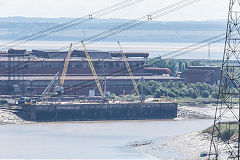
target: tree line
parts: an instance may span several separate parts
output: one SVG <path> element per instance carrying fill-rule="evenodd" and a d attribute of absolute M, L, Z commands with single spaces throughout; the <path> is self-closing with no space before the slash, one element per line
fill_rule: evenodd
<path fill-rule="evenodd" d="M 200 97 L 206 98 L 210 97 L 214 98 L 218 98 L 218 87 L 216 84 L 210 85 L 212 84 L 202 83 L 190 84 L 186 84 L 183 82 L 172 82 L 174 81 L 164 82 L 149 81 L 147 82 L 143 82 L 140 84 L 138 84 L 138 85 L 140 92 L 142 87 L 143 89 L 143 93 L 146 95 L 152 95 L 157 98 L 164 97 L 169 97 L 173 98 L 182 97 L 189 97 L 194 99 Z"/>

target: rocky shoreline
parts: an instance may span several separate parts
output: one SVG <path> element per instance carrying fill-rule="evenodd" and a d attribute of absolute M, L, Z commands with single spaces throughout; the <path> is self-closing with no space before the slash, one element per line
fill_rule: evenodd
<path fill-rule="evenodd" d="M 205 133 L 199 132 L 194 132 L 194 133 L 168 138 L 164 140 L 157 139 L 151 140 L 147 140 L 140 142 L 136 142 L 130 145 L 130 146 L 138 151 L 143 153 L 150 160 L 202 160 L 206 160 L 209 158 L 207 157 L 200 157 L 201 152 L 208 152 L 210 147 L 210 143 L 211 135 Z M 223 154 L 217 158 L 220 160 L 226 160 L 228 156 L 229 155 L 221 153 Z M 223 147 L 222 143 L 220 146 L 222 146 Z M 166 154 L 171 153 L 168 155 Z M 171 155 L 171 157 L 168 156 Z"/>
<path fill-rule="evenodd" d="M 168 159 L 175 160 L 205 160 L 209 157 L 201 158 L 200 153 L 205 151 L 207 152 L 209 151 L 211 135 L 205 133 L 199 132 L 190 133 L 185 135 L 181 135 L 164 139 L 159 139 L 145 140 L 133 143 L 130 146 L 140 152 L 141 152 L 152 160 L 164 160 Z M 178 106 L 178 117 L 174 120 L 201 119 L 213 119 L 215 112 L 215 106 L 205 105 L 207 106 Z M 171 155 L 171 158 L 166 156 Z M 231 116 L 229 113 L 229 119 Z M 169 152 L 171 154 L 165 154 Z M 221 159 L 227 159 L 226 158 Z"/>
<path fill-rule="evenodd" d="M 0 125 L 13 124 L 22 124 L 31 123 L 31 122 L 23 120 L 23 119 L 18 116 L 10 110 L 6 109 L 0 109 Z"/>
<path fill-rule="evenodd" d="M 178 115 L 176 119 L 180 120 L 183 119 L 212 119 L 214 118 L 215 108 L 214 106 L 207 105 L 205 106 L 199 106 L 201 107 L 197 106 L 196 107 L 192 106 L 178 106 Z"/>
<path fill-rule="evenodd" d="M 176 119 L 176 120 L 189 119 L 214 119 L 216 108 L 216 106 L 206 105 L 204 106 L 178 106 L 178 115 Z M 233 114 L 230 112 L 226 112 L 223 118 L 226 119 L 230 119 L 234 118 Z M 234 112 L 238 113 L 238 110 L 236 109 L 232 111 L 236 111 Z"/>
<path fill-rule="evenodd" d="M 138 142 L 136 142 L 132 144 L 131 143 L 131 147 L 142 153 L 150 159 L 157 160 L 164 160 L 168 159 L 175 160 L 197 160 L 201 159 L 204 160 L 207 158 L 200 158 L 200 152 L 209 150 L 210 143 L 209 138 L 211 137 L 207 134 L 203 134 L 199 132 L 194 133 L 168 138 L 164 140 L 158 139 L 144 141 L 148 143 Z M 169 157 L 168 153 L 171 153 L 171 157 Z"/>

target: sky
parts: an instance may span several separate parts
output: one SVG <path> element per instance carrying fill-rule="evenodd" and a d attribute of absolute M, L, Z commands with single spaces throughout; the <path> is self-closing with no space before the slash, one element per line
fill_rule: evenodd
<path fill-rule="evenodd" d="M 25 17 L 46 17 L 50 18 L 61 17 L 70 17 L 74 18 L 81 17 L 88 14 L 119 2 L 124 0 L 0 0 L 0 17 L 24 16 Z M 201 0 L 193 5 L 182 9 L 175 12 L 167 15 L 156 20 L 165 21 L 178 21 L 193 20 L 197 21 L 226 19 L 227 17 L 228 8 L 229 0 Z M 180 0 L 144 0 L 136 5 L 128 7 L 125 9 L 115 12 L 101 18 L 113 18 L 132 19 L 137 18 L 150 13 L 156 10 L 158 10 Z"/>

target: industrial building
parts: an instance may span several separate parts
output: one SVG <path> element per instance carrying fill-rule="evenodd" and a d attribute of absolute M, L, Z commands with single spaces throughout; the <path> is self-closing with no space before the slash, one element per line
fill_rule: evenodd
<path fill-rule="evenodd" d="M 22 94 L 27 95 L 40 95 L 44 90 L 56 74 L 57 72 L 62 73 L 67 52 L 61 52 L 53 50 L 33 50 L 31 51 L 10 49 L 8 53 L 1 53 L 0 64 L 1 77 L 0 78 L 0 94 L 5 95 L 18 95 Z M 110 93 L 114 93 L 118 95 L 123 93 L 128 94 L 132 92 L 134 88 L 123 58 L 121 58 L 121 52 L 109 52 L 97 51 L 88 51 L 97 74 L 100 80 L 106 79 L 106 88 Z M 64 88 L 66 88 L 65 93 L 68 95 L 88 95 L 90 90 L 96 90 L 96 95 L 99 95 L 98 90 L 96 88 L 96 84 L 87 60 L 83 51 L 77 50 L 73 50 L 69 63 Z M 171 80 L 176 81 L 183 81 L 182 78 L 171 77 L 171 71 L 166 68 L 156 68 L 146 65 L 146 61 L 149 56 L 149 53 L 124 53 L 128 59 L 128 62 L 132 70 L 134 78 L 137 82 L 142 78 L 146 81 L 154 80 L 157 81 L 167 81 Z"/>
<path fill-rule="evenodd" d="M 220 81 L 221 67 L 209 66 L 189 66 L 184 72 L 184 82 L 187 83 L 192 83 L 203 82 L 211 84 L 216 84 Z"/>

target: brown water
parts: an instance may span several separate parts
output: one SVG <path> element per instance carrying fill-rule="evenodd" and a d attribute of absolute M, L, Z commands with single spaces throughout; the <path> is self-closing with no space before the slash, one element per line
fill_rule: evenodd
<path fill-rule="evenodd" d="M 51 123 L 23 124 L 25 125 L 10 125 L 0 126 L 0 159 L 45 159 L 50 158 L 55 159 L 59 158 L 70 159 L 147 159 L 145 155 L 127 146 L 128 145 L 136 141 L 159 138 L 165 139 L 166 138 L 202 130 L 206 128 L 212 124 L 213 120 L 193 120 L 173 121 L 175 120 L 163 121 L 131 121 L 87 122 Z M 177 156 L 172 151 L 163 151 L 164 158 Z"/>

